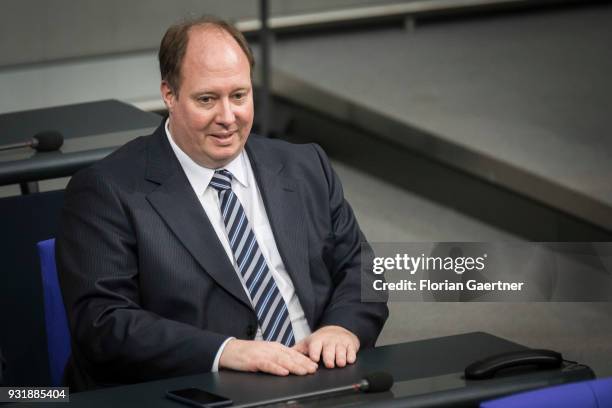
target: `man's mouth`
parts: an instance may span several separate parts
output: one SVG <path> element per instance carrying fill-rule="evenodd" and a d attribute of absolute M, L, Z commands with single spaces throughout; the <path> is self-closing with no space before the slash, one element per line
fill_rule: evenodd
<path fill-rule="evenodd" d="M 230 131 L 218 132 L 210 133 L 210 136 L 217 138 L 222 140 L 230 138 L 238 131 L 236 130 L 232 131 Z"/>

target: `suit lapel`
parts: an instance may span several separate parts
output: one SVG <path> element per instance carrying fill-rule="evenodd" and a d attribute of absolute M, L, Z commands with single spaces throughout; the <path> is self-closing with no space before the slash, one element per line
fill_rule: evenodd
<path fill-rule="evenodd" d="M 274 236 L 277 247 L 287 271 L 290 276 L 308 322 L 313 322 L 314 316 L 314 293 L 309 271 L 308 250 L 308 238 L 299 190 L 297 182 L 293 179 L 284 175 L 283 165 L 278 156 L 270 154 L 269 150 L 260 145 L 261 141 L 250 139 L 246 146 L 251 164 L 266 210 Z"/>
<path fill-rule="evenodd" d="M 235 271 L 218 239 L 217 235 L 173 152 L 166 138 L 165 131 L 162 124 L 154 134 L 148 147 L 148 156 L 147 179 L 160 185 L 148 195 L 147 199 L 160 216 L 205 271 L 222 287 L 250 308 L 252 307 Z"/>

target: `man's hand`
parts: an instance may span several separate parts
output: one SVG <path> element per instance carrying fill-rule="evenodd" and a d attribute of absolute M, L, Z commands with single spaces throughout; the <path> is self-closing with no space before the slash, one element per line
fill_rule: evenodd
<path fill-rule="evenodd" d="M 343 327 L 330 325 L 322 327 L 295 345 L 293 349 L 305 355 L 309 356 L 312 361 L 319 362 L 322 356 L 323 362 L 327 368 L 332 368 L 336 366 L 343 367 L 347 364 L 353 364 L 356 360 L 356 355 L 359 349 L 360 345 L 359 339 L 351 332 Z"/>
<path fill-rule="evenodd" d="M 219 361 L 219 368 L 227 368 L 240 371 L 257 372 L 264 372 L 275 375 L 284 376 L 290 374 L 301 375 L 312 374 L 317 370 L 318 366 L 308 358 L 302 354 L 277 342 L 257 341 L 252 341 L 233 339 L 226 344 Z"/>

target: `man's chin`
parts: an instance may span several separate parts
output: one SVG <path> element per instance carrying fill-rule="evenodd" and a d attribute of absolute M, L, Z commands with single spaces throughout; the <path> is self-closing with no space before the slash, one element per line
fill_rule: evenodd
<path fill-rule="evenodd" d="M 219 149 L 223 151 L 218 151 L 213 155 L 211 155 L 211 159 L 215 162 L 215 168 L 219 168 L 224 166 L 228 164 L 239 155 L 241 149 L 230 148 L 232 149 Z"/>

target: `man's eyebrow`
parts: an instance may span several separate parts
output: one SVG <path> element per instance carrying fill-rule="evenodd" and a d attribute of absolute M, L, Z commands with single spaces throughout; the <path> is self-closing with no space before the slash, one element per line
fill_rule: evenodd
<path fill-rule="evenodd" d="M 218 93 L 217 93 L 213 91 L 196 91 L 191 94 L 191 97 L 196 98 L 203 96 L 218 96 Z"/>
<path fill-rule="evenodd" d="M 191 95 L 194 96 L 209 95 L 213 95 L 217 96 L 221 93 L 213 90 L 198 90 L 193 92 Z M 233 93 L 241 91 L 249 91 L 253 88 L 251 86 L 246 85 L 234 89 L 229 93 Z"/>

